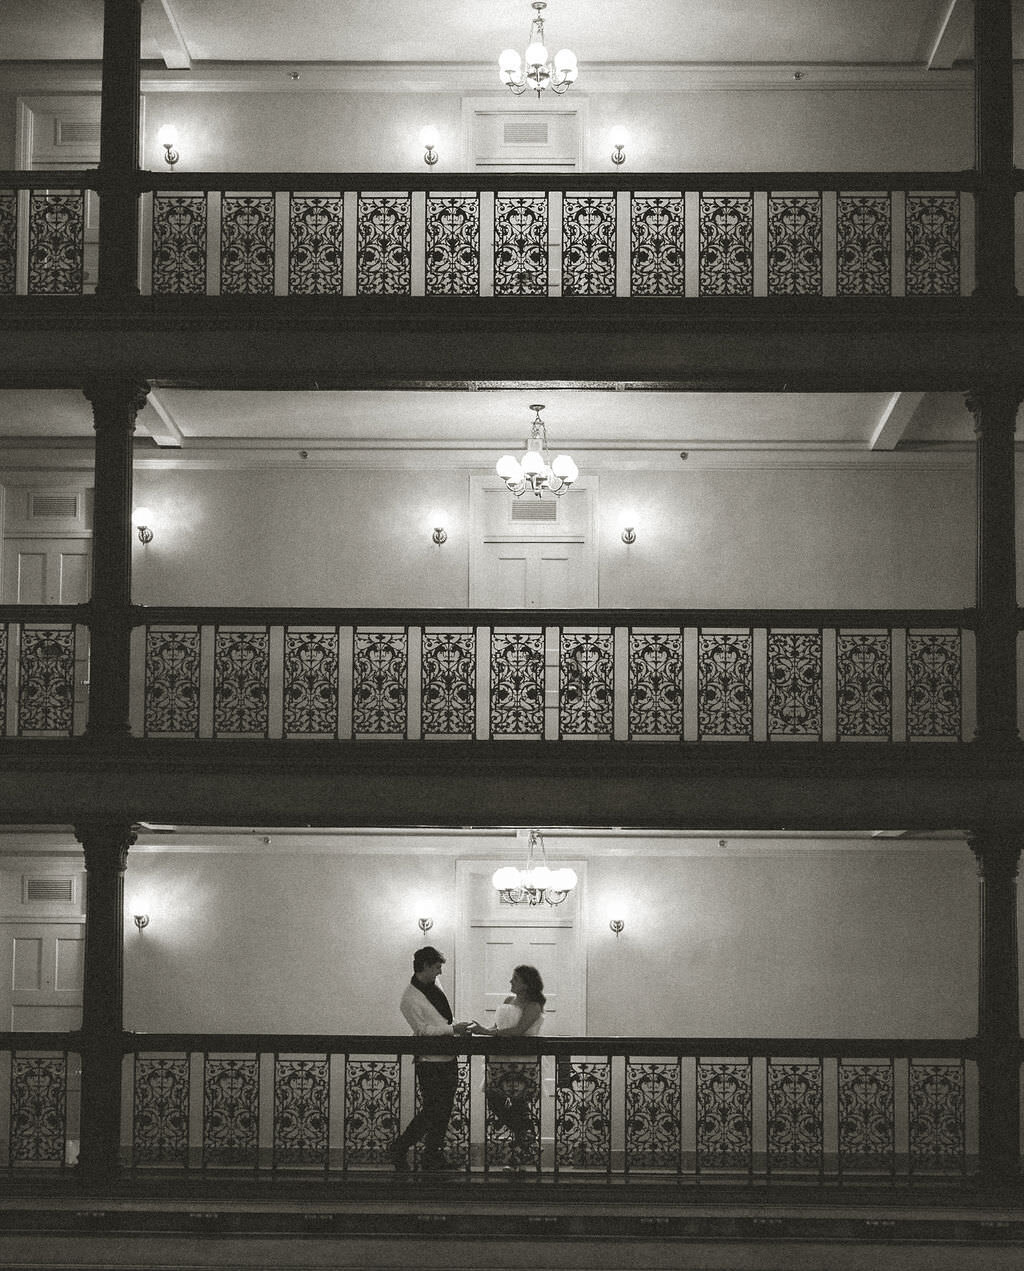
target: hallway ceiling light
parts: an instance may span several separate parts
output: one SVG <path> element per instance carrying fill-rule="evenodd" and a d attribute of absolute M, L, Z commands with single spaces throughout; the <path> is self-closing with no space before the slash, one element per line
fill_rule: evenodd
<path fill-rule="evenodd" d="M 565 454 L 558 454 L 549 466 L 545 453 L 547 446 L 546 428 L 540 414 L 545 405 L 531 404 L 529 409 L 535 413 L 525 454 L 519 459 L 511 455 L 503 455 L 496 465 L 496 472 L 505 482 L 507 488 L 517 498 L 528 490 L 538 497 L 545 491 L 555 496 L 563 495 L 579 477 L 579 470 L 572 458 Z"/>
<path fill-rule="evenodd" d="M 523 57 L 513 48 L 504 49 L 499 58 L 500 77 L 513 94 L 519 96 L 531 88 L 540 97 L 543 90 L 550 88 L 557 94 L 565 93 L 578 76 L 577 56 L 567 47 L 557 51 L 552 65 L 544 41 L 544 27 L 543 10 L 547 7 L 544 0 L 534 0 L 532 7 L 536 13 L 531 25 L 528 46 Z"/>
<path fill-rule="evenodd" d="M 545 903 L 552 906 L 562 904 L 577 884 L 577 874 L 569 867 L 551 869 L 548 865 L 543 838 L 538 830 L 529 830 L 527 857 L 524 868 L 503 865 L 492 874 L 492 883 L 505 903 L 535 905 Z"/>

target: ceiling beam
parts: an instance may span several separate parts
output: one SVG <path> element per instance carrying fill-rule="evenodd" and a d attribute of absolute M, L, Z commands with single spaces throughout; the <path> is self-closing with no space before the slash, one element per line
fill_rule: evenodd
<path fill-rule="evenodd" d="M 150 390 L 147 399 L 147 404 L 151 409 L 145 414 L 142 422 L 157 445 L 163 447 L 181 448 L 184 438 L 170 411 L 161 398 L 157 390 Z"/>
<path fill-rule="evenodd" d="M 940 19 L 927 60 L 928 70 L 950 70 L 962 51 L 970 28 L 972 13 L 970 0 L 949 0 L 944 16 Z"/>
<path fill-rule="evenodd" d="M 143 9 L 143 37 L 156 45 L 167 69 L 191 70 L 191 57 L 172 6 L 171 0 L 151 0 Z"/>
<path fill-rule="evenodd" d="M 892 395 L 886 405 L 872 435 L 869 448 L 873 451 L 894 450 L 901 440 L 906 429 L 924 396 L 924 392 L 897 392 Z"/>

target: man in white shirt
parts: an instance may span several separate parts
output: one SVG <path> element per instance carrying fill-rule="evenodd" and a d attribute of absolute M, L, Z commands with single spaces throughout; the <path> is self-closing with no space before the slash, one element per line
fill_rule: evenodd
<path fill-rule="evenodd" d="M 408 1170 L 408 1149 L 422 1138 L 424 1143 L 423 1169 L 447 1169 L 442 1151 L 458 1083 L 458 1067 L 456 1055 L 434 1055 L 415 1056 L 416 1079 L 422 1106 L 393 1144 L 391 1155 L 395 1170 Z M 447 998 L 437 981 L 445 961 L 444 955 L 430 945 L 415 951 L 413 959 L 413 975 L 401 998 L 400 1010 L 416 1036 L 461 1036 L 473 1027 L 472 1021 L 454 1023 L 452 1011 Z"/>

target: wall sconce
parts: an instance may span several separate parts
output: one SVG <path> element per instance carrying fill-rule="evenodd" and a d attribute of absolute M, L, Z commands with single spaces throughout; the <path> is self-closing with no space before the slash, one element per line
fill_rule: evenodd
<path fill-rule="evenodd" d="M 445 514 L 439 511 L 435 511 L 430 514 L 429 521 L 432 533 L 432 539 L 435 544 L 439 546 L 446 542 L 447 538 L 447 518 Z"/>
<path fill-rule="evenodd" d="M 633 526 L 629 525 L 622 527 L 621 537 L 623 542 L 627 545 L 632 545 L 636 540 L 636 531 Z"/>
<path fill-rule="evenodd" d="M 610 158 L 614 165 L 621 166 L 625 161 L 625 146 L 628 140 L 627 130 L 620 124 L 611 129 L 610 138 L 613 148 Z"/>
<path fill-rule="evenodd" d="M 149 925 L 150 919 L 149 915 L 145 913 L 132 913 L 133 921 L 140 932 Z"/>
<path fill-rule="evenodd" d="M 438 155 L 436 149 L 439 139 L 438 130 L 433 125 L 428 125 L 421 130 L 420 141 L 424 148 L 424 162 L 429 166 L 434 166 L 438 160 Z"/>
<path fill-rule="evenodd" d="M 421 917 L 417 919 L 417 924 L 423 935 L 425 935 L 433 926 L 433 920 L 428 917 Z"/>
<path fill-rule="evenodd" d="M 621 933 L 624 930 L 625 922 L 620 910 L 614 908 L 609 911 L 609 928 L 615 935 L 617 940 Z"/>
<path fill-rule="evenodd" d="M 152 526 L 154 517 L 150 508 L 142 506 L 135 509 L 132 515 L 132 523 L 136 528 L 140 542 L 145 545 L 152 541 L 154 534 Z"/>
<path fill-rule="evenodd" d="M 173 125 L 163 125 L 158 131 L 156 140 L 159 145 L 163 146 L 165 162 L 171 166 L 175 165 L 180 157 L 177 147 L 178 141 L 178 131 Z"/>

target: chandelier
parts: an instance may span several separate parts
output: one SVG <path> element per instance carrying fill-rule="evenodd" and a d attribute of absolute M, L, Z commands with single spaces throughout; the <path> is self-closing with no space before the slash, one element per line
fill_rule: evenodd
<path fill-rule="evenodd" d="M 540 414 L 545 405 L 530 405 L 529 409 L 535 413 L 525 454 L 520 458 L 505 454 L 496 464 L 497 475 L 503 479 L 509 491 L 517 498 L 528 490 L 538 497 L 545 491 L 555 496 L 563 495 L 579 477 L 579 470 L 572 457 L 559 453 L 549 465 L 545 453 L 547 442 L 546 428 Z"/>
<path fill-rule="evenodd" d="M 523 870 L 513 866 L 502 866 L 492 875 L 492 885 L 499 892 L 503 903 L 537 905 L 544 903 L 553 906 L 563 903 L 577 883 L 577 875 L 572 868 L 549 869 L 543 838 L 538 830 L 530 829 L 526 862 Z"/>
<path fill-rule="evenodd" d="M 544 41 L 544 29 L 543 10 L 547 7 L 544 0 L 533 0 L 532 6 L 536 15 L 532 21 L 528 46 L 522 58 L 516 50 L 510 48 L 503 51 L 499 58 L 499 70 L 502 81 L 517 96 L 533 88 L 539 97 L 544 89 L 550 88 L 557 94 L 565 93 L 578 76 L 577 57 L 571 50 L 564 48 L 557 52 L 552 66 Z"/>

